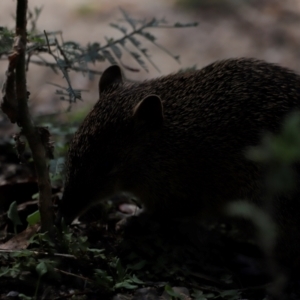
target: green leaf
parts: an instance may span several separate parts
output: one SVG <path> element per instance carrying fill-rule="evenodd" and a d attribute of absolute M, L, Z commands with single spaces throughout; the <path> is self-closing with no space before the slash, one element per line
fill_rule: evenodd
<path fill-rule="evenodd" d="M 18 297 L 19 298 L 23 300 L 33 300 L 33 298 L 29 296 L 27 296 L 24 294 L 19 294 Z"/>
<path fill-rule="evenodd" d="M 139 41 L 134 37 L 129 37 L 128 40 L 130 40 L 132 44 L 138 48 L 139 48 L 140 44 L 141 45 L 140 41 Z"/>
<path fill-rule="evenodd" d="M 204 292 L 200 290 L 194 289 L 194 292 L 192 294 L 193 299 L 198 300 L 203 300 L 214 299 L 218 298 L 218 299 L 220 298 L 213 293 L 204 293 Z"/>
<path fill-rule="evenodd" d="M 36 266 L 36 270 L 40 277 L 41 276 L 42 276 L 48 272 L 48 268 L 46 263 L 45 262 L 41 262 Z"/>
<path fill-rule="evenodd" d="M 117 63 L 116 61 L 110 52 L 111 51 L 106 50 L 102 50 L 102 53 L 105 58 L 113 65 L 116 65 Z"/>
<path fill-rule="evenodd" d="M 0 277 L 4 276 L 10 273 L 11 269 L 8 267 L 2 267 L 0 270 Z"/>
<path fill-rule="evenodd" d="M 149 72 L 149 71 L 145 63 L 141 58 L 141 57 L 138 53 L 131 51 L 130 52 L 131 56 L 136 60 L 143 69 L 147 72 Z"/>
<path fill-rule="evenodd" d="M 120 49 L 117 45 L 113 44 L 110 46 L 110 47 L 117 58 L 120 59 L 122 55 L 122 53 Z"/>
<path fill-rule="evenodd" d="M 96 43 L 95 43 L 87 45 L 87 49 L 85 55 L 85 60 L 88 62 L 92 62 L 94 63 L 96 61 L 104 61 L 104 57 L 98 53 L 100 46 L 100 44 Z"/>
<path fill-rule="evenodd" d="M 119 279 L 121 279 L 125 277 L 126 273 L 123 267 L 119 258 L 116 261 L 116 269 Z"/>
<path fill-rule="evenodd" d="M 30 226 L 37 224 L 40 220 L 40 213 L 38 209 L 37 211 L 36 211 L 33 213 L 27 216 L 26 220 Z"/>
<path fill-rule="evenodd" d="M 226 290 L 221 292 L 220 293 L 220 297 L 222 297 L 222 299 L 235 300 L 236 300 L 240 299 L 241 293 L 240 291 L 236 290 Z"/>
<path fill-rule="evenodd" d="M 43 232 L 45 233 L 38 233 L 32 236 L 29 240 L 29 244 L 35 244 L 39 245 L 39 247 L 47 245 L 47 246 L 51 248 L 55 248 L 55 244 L 49 235 L 48 232 Z M 48 247 L 48 251 L 50 250 Z"/>
<path fill-rule="evenodd" d="M 168 285 L 166 285 L 165 288 L 165 290 L 168 294 L 169 295 L 172 297 L 175 297 L 177 299 L 182 299 L 182 296 L 178 293 L 175 291 L 174 291 L 172 287 Z"/>
<path fill-rule="evenodd" d="M 92 253 L 93 253 L 94 258 L 100 257 L 100 258 L 104 260 L 105 258 L 106 260 L 106 256 L 103 252 L 106 250 L 104 249 L 100 249 L 88 248 L 87 250 Z"/>
<path fill-rule="evenodd" d="M 135 289 L 139 286 L 134 284 L 133 283 L 132 285 L 131 280 L 125 280 L 125 281 L 115 284 L 114 288 L 118 289 L 121 288 L 131 289 Z"/>
<path fill-rule="evenodd" d="M 137 270 L 139 270 L 143 268 L 147 263 L 147 262 L 146 260 L 142 260 L 138 262 L 138 263 L 131 265 L 128 266 L 128 269 Z"/>
<path fill-rule="evenodd" d="M 141 34 L 147 39 L 152 42 L 154 42 L 156 39 L 156 37 L 152 34 L 148 32 L 143 31 Z"/>
<path fill-rule="evenodd" d="M 22 223 L 19 217 L 17 209 L 17 204 L 15 200 L 14 202 L 12 202 L 9 208 L 8 213 L 8 218 L 13 222 L 14 226 L 21 225 L 22 225 Z"/>
<path fill-rule="evenodd" d="M 172 26 L 177 27 L 181 27 L 179 28 L 186 27 L 194 27 L 198 26 L 198 22 L 186 23 L 185 24 L 178 22 L 177 22 Z"/>
<path fill-rule="evenodd" d="M 127 30 L 126 27 L 122 26 L 118 25 L 120 24 L 110 23 L 109 25 L 114 28 L 118 29 L 119 30 L 124 34 L 126 34 Z"/>
<path fill-rule="evenodd" d="M 39 193 L 36 193 L 32 195 L 32 199 L 38 199 L 39 195 Z"/>
<path fill-rule="evenodd" d="M 29 257 L 28 258 L 32 256 L 32 251 L 25 249 L 21 250 L 23 251 L 17 251 L 10 254 L 12 258 L 13 257 L 16 258 L 20 258 L 25 257 L 25 258 Z"/>
<path fill-rule="evenodd" d="M 134 30 L 136 29 L 136 25 L 137 21 L 133 19 L 128 15 L 126 11 L 121 8 L 120 9 L 126 21 L 131 25 Z"/>
<path fill-rule="evenodd" d="M 97 285 L 111 289 L 114 280 L 113 280 L 112 276 L 108 275 L 106 270 L 96 269 L 94 271 L 95 278 Z"/>
<path fill-rule="evenodd" d="M 133 282 L 137 284 L 144 284 L 144 282 L 137 278 L 136 275 L 133 275 L 131 278 L 132 282 Z"/>

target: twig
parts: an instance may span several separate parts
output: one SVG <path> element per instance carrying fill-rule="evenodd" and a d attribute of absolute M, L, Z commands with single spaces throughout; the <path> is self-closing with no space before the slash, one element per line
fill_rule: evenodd
<path fill-rule="evenodd" d="M 68 258 L 77 259 L 77 257 L 73 255 L 68 254 L 56 253 L 40 252 L 38 251 L 26 250 L 33 254 L 43 256 L 41 255 L 48 256 L 52 256 Z M 23 253 L 24 250 L 20 250 L 6 249 L 0 249 L 0 253 Z"/>
<path fill-rule="evenodd" d="M 54 270 L 55 270 L 66 275 L 71 276 L 82 279 L 82 280 L 86 280 L 87 281 L 92 282 L 92 280 L 86 277 L 81 276 L 79 275 L 64 271 L 60 269 L 54 268 Z"/>
<path fill-rule="evenodd" d="M 41 232 L 53 230 L 53 216 L 51 196 L 51 187 L 48 169 L 47 153 L 50 133 L 44 128 L 35 128 L 29 112 L 28 103 L 28 96 L 26 84 L 26 48 L 27 36 L 26 29 L 27 21 L 26 17 L 27 11 L 27 0 L 17 0 L 16 24 L 16 35 L 13 47 L 13 53 L 8 56 L 9 63 L 4 93 L 3 102 L 1 106 L 3 112 L 7 114 L 12 122 L 16 122 L 22 128 L 21 132 L 26 138 L 32 153 L 38 179 L 39 197 L 39 207 L 41 218 Z"/>
<path fill-rule="evenodd" d="M 58 41 L 55 38 L 55 43 L 61 54 L 64 58 L 64 60 L 65 66 L 62 66 L 56 55 L 54 55 L 51 49 L 46 31 L 44 29 L 44 32 L 46 39 L 48 47 L 48 52 L 55 60 L 57 64 L 57 65 L 62 72 L 66 80 L 68 85 L 68 89 L 67 90 L 69 94 L 70 98 L 70 102 L 76 102 L 72 100 L 75 99 L 83 100 L 81 98 L 81 97 L 80 93 L 76 93 L 73 89 L 71 83 L 67 70 L 69 68 L 71 68 L 71 65 L 68 59 L 63 50 L 59 45 Z"/>
<path fill-rule="evenodd" d="M 70 69 L 71 69 L 78 72 L 87 72 L 96 75 L 101 75 L 103 72 L 98 71 L 89 69 L 87 69 L 79 67 L 72 66 Z M 52 68 L 56 68 L 58 67 L 56 63 L 52 63 L 45 61 L 40 61 L 32 60 L 29 62 L 36 64 L 36 65 L 47 66 Z"/>

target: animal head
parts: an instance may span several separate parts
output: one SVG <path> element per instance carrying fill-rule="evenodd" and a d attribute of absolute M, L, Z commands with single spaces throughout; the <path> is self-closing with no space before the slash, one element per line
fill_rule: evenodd
<path fill-rule="evenodd" d="M 162 101 L 159 96 L 150 94 L 138 100 L 135 94 L 128 89 L 124 89 L 121 71 L 118 66 L 112 66 L 104 71 L 99 82 L 99 91 L 100 99 L 92 110 L 87 116 L 73 138 L 69 150 L 66 162 L 66 174 L 65 187 L 59 214 L 69 223 L 76 217 L 92 205 L 121 191 L 131 192 L 139 197 L 145 190 L 144 184 L 150 173 L 158 171 L 152 162 L 159 149 L 156 141 L 159 137 L 164 121 Z"/>

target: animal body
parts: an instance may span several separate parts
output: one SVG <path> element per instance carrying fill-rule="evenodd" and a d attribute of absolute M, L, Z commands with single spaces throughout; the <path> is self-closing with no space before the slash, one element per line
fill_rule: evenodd
<path fill-rule="evenodd" d="M 226 60 L 213 63 L 200 70 L 174 74 L 139 83 L 124 83 L 119 66 L 110 66 L 103 74 L 99 83 L 100 99 L 85 119 L 73 138 L 67 158 L 66 181 L 60 212 L 67 222 L 71 221 L 90 206 L 119 192 L 124 191 L 131 193 L 140 199 L 147 211 L 156 215 L 175 217 L 199 217 L 221 213 L 225 205 L 232 200 L 245 199 L 261 206 L 263 169 L 246 158 L 245 153 L 248 147 L 258 145 L 264 132 L 278 132 L 286 115 L 290 112 L 300 109 L 300 76 L 282 67 L 257 60 L 244 58 Z M 289 231 L 289 238 L 282 243 L 286 245 L 297 239 L 299 243 L 300 215 L 300 203 L 294 198 L 279 198 L 270 213 L 282 229 L 283 237 Z M 291 253 L 297 252 L 295 246 Z"/>

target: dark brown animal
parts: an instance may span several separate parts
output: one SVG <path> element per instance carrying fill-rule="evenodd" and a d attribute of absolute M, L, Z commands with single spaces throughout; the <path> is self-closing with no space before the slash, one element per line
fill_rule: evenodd
<path fill-rule="evenodd" d="M 262 199 L 261 168 L 245 158 L 247 147 L 259 144 L 262 134 L 267 131 L 276 132 L 280 129 L 283 119 L 289 112 L 300 109 L 300 77 L 293 72 L 275 65 L 252 59 L 230 59 L 214 63 L 200 70 L 175 74 L 139 83 L 123 83 L 120 68 L 116 66 L 109 67 L 103 74 L 99 83 L 100 99 L 85 119 L 75 135 L 68 154 L 66 179 L 60 214 L 69 222 L 92 205 L 121 191 L 129 192 L 139 198 L 149 212 L 158 215 L 174 217 L 196 216 L 218 214 L 230 200 L 245 199 L 260 204 Z M 300 201 L 278 201 L 271 213 L 283 229 L 286 223 L 295 235 L 300 228 Z"/>

